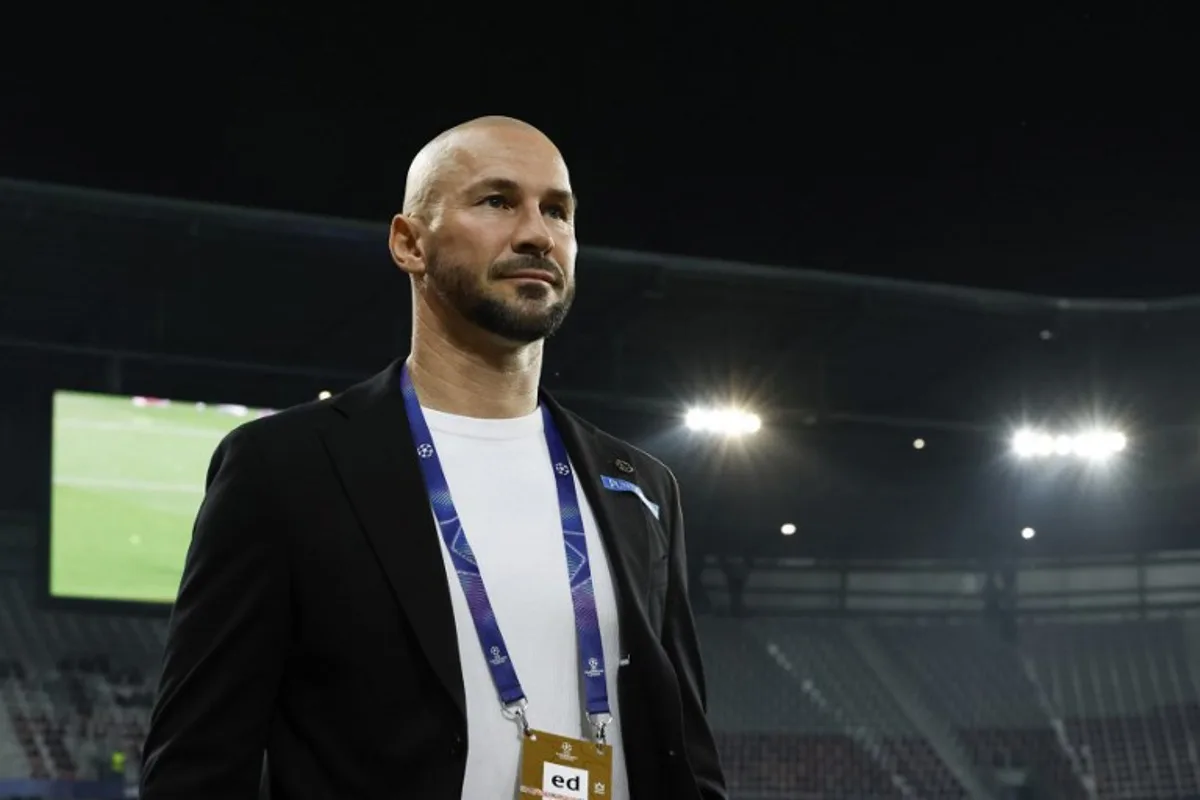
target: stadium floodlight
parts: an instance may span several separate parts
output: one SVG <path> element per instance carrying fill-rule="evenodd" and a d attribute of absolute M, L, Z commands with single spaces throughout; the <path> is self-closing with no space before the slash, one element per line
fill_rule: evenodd
<path fill-rule="evenodd" d="M 786 523 L 781 526 L 781 533 L 786 536 L 790 536 L 796 533 L 796 528 L 795 524 L 791 523 Z"/>
<path fill-rule="evenodd" d="M 737 436 L 756 433 L 762 426 L 761 420 L 756 414 L 736 408 L 695 408 L 688 411 L 685 420 L 687 427 L 692 430 L 728 436 Z"/>
<path fill-rule="evenodd" d="M 1036 535 L 1036 531 L 1031 527 L 1026 527 L 1021 530 L 1021 535 L 1023 539 L 1028 540 L 1032 539 Z"/>
<path fill-rule="evenodd" d="M 1102 461 L 1124 450 L 1127 445 L 1127 437 L 1118 431 L 1100 430 L 1093 430 L 1075 434 L 1056 434 L 1030 429 L 1023 429 L 1015 434 L 1012 443 L 1014 453 L 1019 457 L 1025 459 L 1035 458 L 1070 457 L 1093 461 Z"/>

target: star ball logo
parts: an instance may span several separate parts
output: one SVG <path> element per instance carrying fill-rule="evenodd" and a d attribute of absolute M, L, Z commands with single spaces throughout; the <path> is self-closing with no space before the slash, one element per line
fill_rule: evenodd
<path fill-rule="evenodd" d="M 490 663 L 496 666 L 499 666 L 507 662 L 507 658 L 503 653 L 500 647 L 494 646 L 490 648 L 491 660 L 490 658 Z"/>
<path fill-rule="evenodd" d="M 588 669 L 584 674 L 590 678 L 596 678 L 602 676 L 604 672 L 600 665 L 600 661 L 594 657 L 588 659 Z"/>
<path fill-rule="evenodd" d="M 565 476 L 570 474 L 570 468 L 567 464 L 559 462 L 555 464 L 555 469 L 559 475 Z"/>
<path fill-rule="evenodd" d="M 432 445 L 428 443 L 422 443 L 417 450 L 420 457 L 424 459 L 427 459 L 432 457 L 434 453 L 434 449 Z"/>

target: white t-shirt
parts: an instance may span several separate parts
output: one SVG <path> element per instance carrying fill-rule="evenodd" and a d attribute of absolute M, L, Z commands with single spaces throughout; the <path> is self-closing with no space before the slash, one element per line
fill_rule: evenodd
<path fill-rule="evenodd" d="M 462 417 L 425 409 L 425 415 L 464 532 L 476 558 L 492 606 L 529 705 L 528 717 L 531 727 L 557 734 L 585 738 L 589 735 L 581 689 L 581 673 L 554 474 L 544 435 L 541 410 L 517 419 L 494 420 Z M 504 715 L 462 589 L 443 542 L 443 560 L 450 585 L 465 688 L 468 728 L 468 753 L 462 797 L 466 800 L 508 800 L 515 797 L 521 748 L 519 725 Z M 591 565 L 613 722 L 608 729 L 615 764 L 610 798 L 629 799 L 616 686 L 620 643 L 615 595 L 607 558 L 594 515 L 576 477 L 576 486 Z"/>

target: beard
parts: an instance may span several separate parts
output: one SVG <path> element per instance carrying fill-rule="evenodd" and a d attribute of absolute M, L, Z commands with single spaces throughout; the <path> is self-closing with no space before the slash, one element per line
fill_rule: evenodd
<path fill-rule="evenodd" d="M 488 294 L 488 283 L 479 283 L 475 278 L 475 271 L 464 265 L 443 260 L 435 253 L 429 253 L 426 270 L 428 285 L 448 305 L 469 322 L 494 335 L 513 342 L 530 343 L 547 338 L 557 332 L 566 317 L 574 297 L 574 285 L 566 283 L 566 277 L 555 263 L 539 256 L 521 255 L 493 264 L 488 271 L 487 280 L 498 280 L 522 270 L 542 270 L 556 276 L 557 282 L 554 288 L 537 281 L 517 286 L 518 299 L 514 300 Z M 531 307 L 520 300 L 540 301 L 557 287 L 563 288 L 563 296 L 553 304 Z"/>

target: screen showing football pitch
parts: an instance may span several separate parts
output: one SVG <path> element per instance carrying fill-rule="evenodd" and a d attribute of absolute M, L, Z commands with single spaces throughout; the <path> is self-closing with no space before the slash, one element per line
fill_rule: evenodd
<path fill-rule="evenodd" d="M 175 599 L 196 513 L 202 500 L 207 469 L 214 449 L 228 432 L 246 421 L 272 412 L 233 405 L 216 405 L 151 398 L 60 392 L 54 396 L 52 471 L 49 559 L 49 590 L 52 597 L 170 604 Z"/>

